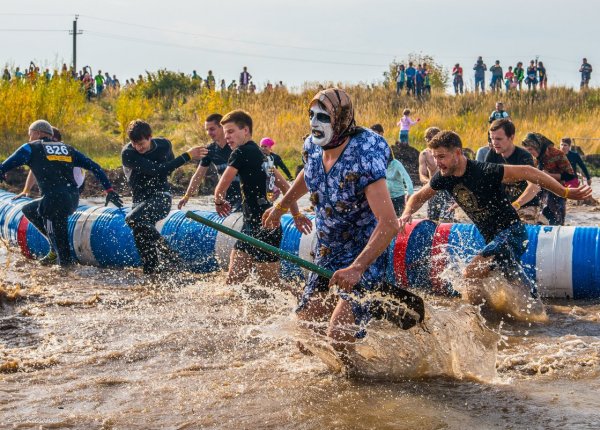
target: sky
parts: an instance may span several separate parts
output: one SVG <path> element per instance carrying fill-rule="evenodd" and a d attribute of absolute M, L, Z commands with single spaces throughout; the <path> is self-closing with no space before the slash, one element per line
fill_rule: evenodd
<path fill-rule="evenodd" d="M 72 20 L 78 15 L 78 29 L 84 31 L 77 39 L 77 64 L 117 75 L 121 82 L 149 71 L 165 68 L 190 74 L 195 69 L 202 78 L 210 68 L 218 79 L 235 80 L 245 65 L 259 87 L 282 80 L 290 88 L 298 88 L 305 82 L 377 83 L 393 60 L 405 61 L 409 53 L 428 54 L 449 70 L 457 61 L 464 67 L 466 85 L 473 86 L 472 66 L 480 54 L 489 67 L 498 59 L 505 68 L 521 60 L 525 64 L 537 56 L 547 67 L 549 84 L 579 86 L 579 70 L 583 56 L 594 66 L 600 59 L 600 48 L 592 31 L 600 14 L 600 1 L 594 0 L 519 0 L 486 1 L 476 0 L 262 0 L 103 0 L 99 2 L 83 2 L 79 0 L 21 0 L 17 2 L 2 1 L 0 12 L 0 62 L 11 67 L 27 67 L 30 61 L 49 68 L 72 61 Z M 592 87 L 596 80 L 592 73 Z"/>

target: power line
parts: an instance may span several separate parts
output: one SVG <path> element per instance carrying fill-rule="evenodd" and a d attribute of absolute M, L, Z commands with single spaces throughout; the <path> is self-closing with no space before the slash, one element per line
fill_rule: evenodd
<path fill-rule="evenodd" d="M 238 39 L 199 33 L 195 33 L 176 30 L 122 21 L 84 15 L 79 16 L 94 20 L 113 23 L 127 26 L 128 27 L 135 27 L 160 31 L 183 35 L 199 37 L 230 42 L 233 42 L 272 47 L 316 51 L 334 53 L 391 57 L 397 56 L 397 54 L 373 52 L 338 50 L 331 49 L 281 44 L 276 44 L 243 39 Z"/>
<path fill-rule="evenodd" d="M 227 51 L 201 47 L 189 46 L 154 40 L 144 39 L 118 35 L 110 33 L 97 32 L 88 30 L 85 30 L 87 34 L 93 35 L 101 37 L 119 40 L 127 40 L 145 44 L 158 45 L 169 47 L 173 47 L 192 50 L 202 51 L 214 53 L 250 57 L 263 58 L 286 61 L 323 64 L 365 67 L 374 67 L 379 68 L 386 67 L 386 65 L 378 64 L 352 63 L 308 59 L 304 59 L 257 54 L 252 54 L 236 51 Z"/>
<path fill-rule="evenodd" d="M 68 30 L 48 29 L 6 29 L 0 28 L 0 32 L 67 32 Z"/>
<path fill-rule="evenodd" d="M 71 14 L 56 14 L 36 13 L 0 13 L 0 16 L 40 16 L 55 17 L 74 16 Z"/>

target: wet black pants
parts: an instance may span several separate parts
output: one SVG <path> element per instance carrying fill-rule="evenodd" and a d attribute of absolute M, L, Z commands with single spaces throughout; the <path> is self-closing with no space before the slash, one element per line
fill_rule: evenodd
<path fill-rule="evenodd" d="M 158 248 L 161 244 L 166 246 L 160 234 L 156 228 L 156 223 L 168 215 L 171 207 L 172 198 L 170 194 L 166 193 L 161 193 L 140 202 L 134 203 L 132 211 L 127 215 L 125 221 L 132 230 L 136 246 L 142 260 L 144 273 L 153 273 L 157 272 L 159 263 Z"/>
<path fill-rule="evenodd" d="M 34 200 L 23 207 L 22 211 L 26 218 L 49 240 L 51 248 L 55 251 L 58 257 L 58 263 L 62 266 L 68 266 L 74 262 L 72 254 L 71 256 L 68 233 L 68 216 L 75 212 L 79 202 L 79 193 L 77 187 L 64 187 L 45 194 L 39 199 Z"/>

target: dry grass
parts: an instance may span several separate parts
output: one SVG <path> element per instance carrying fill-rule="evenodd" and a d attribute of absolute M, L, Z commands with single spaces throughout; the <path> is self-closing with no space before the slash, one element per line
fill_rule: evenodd
<path fill-rule="evenodd" d="M 202 128 L 203 118 L 214 112 L 225 112 L 237 108 L 247 110 L 255 120 L 254 135 L 256 140 L 268 136 L 278 142 L 274 149 L 292 166 L 299 163 L 302 137 L 308 132 L 307 106 L 318 88 L 307 85 L 300 94 L 291 94 L 284 91 L 265 92 L 253 95 L 201 91 L 192 93 L 150 98 L 138 90 L 124 90 L 119 95 L 108 94 L 101 99 L 87 102 L 77 82 L 57 80 L 49 83 L 41 81 L 35 84 L 25 82 L 0 84 L 0 124 L 1 130 L 0 155 L 7 156 L 25 140 L 28 123 L 38 118 L 45 118 L 64 131 L 65 140 L 94 157 L 105 167 L 119 166 L 120 149 L 125 141 L 125 127 L 132 118 L 145 118 L 152 124 L 155 134 L 171 138 L 177 150 L 209 141 Z M 454 130 L 460 134 L 466 146 L 475 149 L 486 142 L 487 119 L 497 99 L 501 98 L 517 126 L 517 139 L 521 139 L 527 132 L 538 131 L 557 141 L 564 136 L 587 137 L 600 137 L 600 90 L 592 90 L 582 93 L 565 88 L 555 88 L 532 95 L 526 92 L 497 95 L 491 94 L 482 95 L 470 94 L 458 97 L 434 93 L 429 100 L 420 101 L 404 96 L 398 97 L 384 87 L 351 86 L 346 88 L 352 97 L 355 107 L 357 123 L 364 126 L 381 123 L 386 131 L 385 135 L 389 142 L 396 141 L 398 130 L 396 124 L 404 108 L 410 108 L 414 117 L 420 117 L 423 121 L 411 130 L 411 145 L 422 147 L 424 130 L 431 125 Z M 600 141 L 583 141 L 575 141 L 588 154 L 600 152 Z"/>

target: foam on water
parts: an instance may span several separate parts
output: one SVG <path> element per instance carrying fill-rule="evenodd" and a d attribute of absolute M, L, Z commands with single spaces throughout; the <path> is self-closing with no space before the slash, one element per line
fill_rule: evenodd
<path fill-rule="evenodd" d="M 284 323 L 279 319 L 273 322 L 274 325 L 257 327 L 263 334 L 291 336 L 326 364 L 332 371 L 342 373 L 355 377 L 390 381 L 414 378 L 447 377 L 492 382 L 496 379 L 496 362 L 497 346 L 500 336 L 487 327 L 476 306 L 459 303 L 442 306 L 426 304 L 426 317 L 424 322 L 408 330 L 402 330 L 385 321 L 371 321 L 367 328 L 367 337 L 347 346 L 343 355 L 332 347 L 330 339 L 316 332 L 325 332 L 326 324 L 310 329 L 292 325 L 289 319 Z"/>

